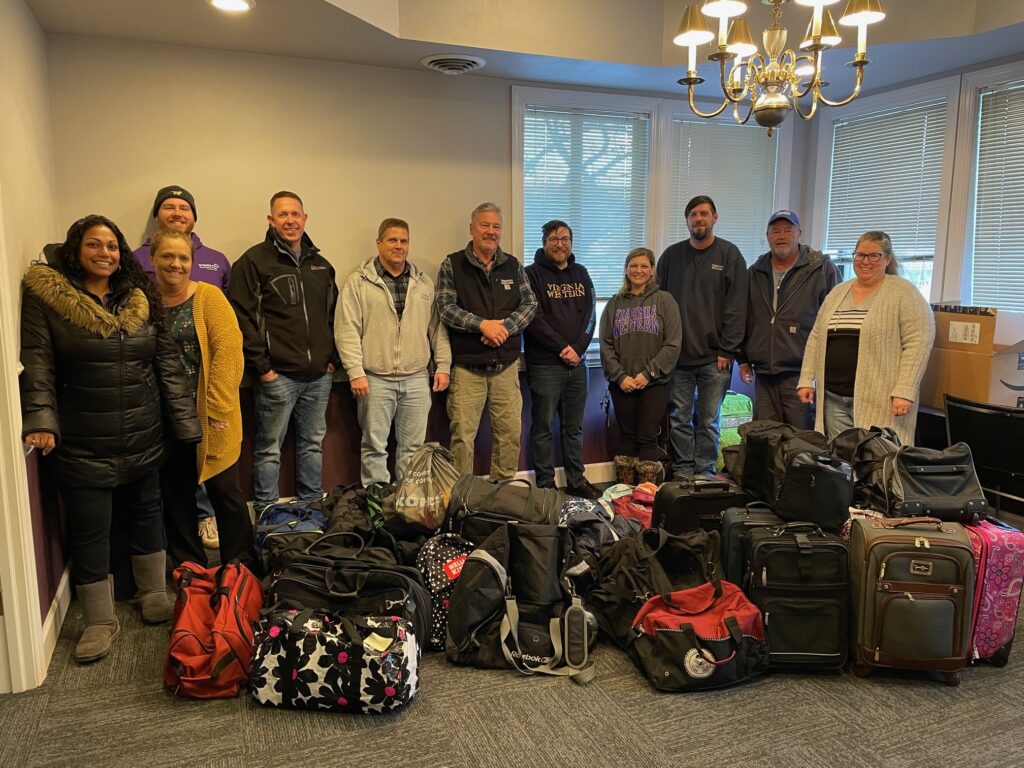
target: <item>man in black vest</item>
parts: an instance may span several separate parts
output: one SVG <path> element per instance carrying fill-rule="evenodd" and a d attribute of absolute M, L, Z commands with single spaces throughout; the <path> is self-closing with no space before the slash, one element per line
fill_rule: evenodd
<path fill-rule="evenodd" d="M 490 479 L 506 479 L 515 476 L 519 462 L 522 402 L 518 373 L 521 334 L 536 313 L 537 303 L 523 268 L 516 258 L 500 249 L 502 218 L 500 207 L 492 203 L 482 203 L 473 210 L 469 227 L 471 238 L 465 249 L 449 254 L 442 263 L 438 277 L 436 306 L 441 319 L 448 328 L 452 355 L 452 374 L 447 407 L 451 428 L 451 448 L 456 471 L 473 474 L 474 444 L 484 406 L 491 416 L 493 439 Z"/>

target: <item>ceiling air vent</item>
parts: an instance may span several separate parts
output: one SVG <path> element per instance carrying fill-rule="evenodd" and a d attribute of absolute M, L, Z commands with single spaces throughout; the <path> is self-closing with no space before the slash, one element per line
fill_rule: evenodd
<path fill-rule="evenodd" d="M 448 75 L 459 75 L 477 70 L 485 66 L 486 61 L 480 58 L 461 54 L 453 53 L 433 55 L 423 58 L 420 63 L 427 68 Z"/>

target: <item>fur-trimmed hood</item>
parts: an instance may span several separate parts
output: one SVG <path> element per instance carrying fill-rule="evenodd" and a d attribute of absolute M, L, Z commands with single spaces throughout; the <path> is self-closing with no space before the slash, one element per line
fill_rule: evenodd
<path fill-rule="evenodd" d="M 137 287 L 132 288 L 127 298 L 114 314 L 79 289 L 59 270 L 39 263 L 29 268 L 23 280 L 24 286 L 38 297 L 49 307 L 70 323 L 105 338 L 122 331 L 130 336 L 144 327 L 150 318 L 148 301 L 143 291 Z"/>

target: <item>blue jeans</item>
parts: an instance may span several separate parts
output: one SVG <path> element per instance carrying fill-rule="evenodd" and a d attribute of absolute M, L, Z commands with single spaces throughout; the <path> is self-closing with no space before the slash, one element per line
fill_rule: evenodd
<path fill-rule="evenodd" d="M 397 445 L 395 467 L 396 482 L 401 480 L 411 457 L 424 441 L 431 403 L 430 377 L 424 372 L 402 380 L 389 380 L 367 373 L 370 394 L 356 399 L 358 421 L 362 432 L 360 478 L 364 488 L 375 482 L 391 482 L 387 465 L 387 444 L 392 425 L 394 423 Z"/>
<path fill-rule="evenodd" d="M 670 440 L 673 456 L 673 475 L 690 475 L 716 472 L 719 437 L 719 418 L 721 406 L 731 381 L 732 364 L 724 372 L 717 371 L 717 365 L 715 361 L 702 365 L 677 367 L 671 375 L 670 413 Z"/>
<path fill-rule="evenodd" d="M 846 429 L 854 427 L 853 414 L 853 396 L 848 397 L 832 393 L 826 390 L 823 394 L 823 401 L 818 406 L 823 408 L 824 432 L 829 441 L 835 438 L 838 434 Z"/>
<path fill-rule="evenodd" d="M 254 390 L 257 429 L 254 452 L 253 478 L 254 482 L 254 503 L 257 507 L 277 502 L 280 496 L 279 484 L 280 452 L 292 414 L 295 418 L 296 473 L 297 496 L 301 502 L 319 501 L 323 497 L 322 482 L 322 442 L 326 433 L 326 409 L 332 386 L 333 374 L 327 373 L 317 379 L 309 380 L 294 379 L 280 374 L 275 380 L 268 382 L 257 381 Z"/>
<path fill-rule="evenodd" d="M 556 411 L 559 418 L 561 452 L 568 487 L 580 487 L 584 480 L 583 447 L 583 418 L 587 396 L 588 374 L 585 364 L 572 367 L 561 365 L 535 365 L 527 368 L 527 378 L 532 397 L 531 442 L 537 484 L 554 482 L 552 426 Z"/>

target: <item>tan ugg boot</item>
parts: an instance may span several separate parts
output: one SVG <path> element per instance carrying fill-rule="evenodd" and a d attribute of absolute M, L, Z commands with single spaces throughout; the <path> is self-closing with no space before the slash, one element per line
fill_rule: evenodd
<path fill-rule="evenodd" d="M 142 621 L 148 624 L 165 623 L 171 616 L 172 608 L 167 596 L 166 583 L 166 557 L 163 550 L 149 554 L 132 556 L 132 568 L 137 588 L 136 601 L 140 609 Z"/>
<path fill-rule="evenodd" d="M 637 485 L 638 481 L 637 468 L 637 458 L 632 456 L 616 455 L 614 460 L 617 482 L 628 485 L 633 486 Z"/>
<path fill-rule="evenodd" d="M 109 654 L 113 638 L 118 634 L 120 627 L 114 613 L 111 578 L 105 580 L 76 586 L 76 591 L 85 621 L 85 628 L 74 650 L 75 661 L 79 663 L 89 663 L 103 658 Z"/>
<path fill-rule="evenodd" d="M 636 469 L 639 483 L 649 482 L 659 486 L 664 481 L 664 466 L 661 461 L 653 460 L 643 460 L 637 462 Z"/>

